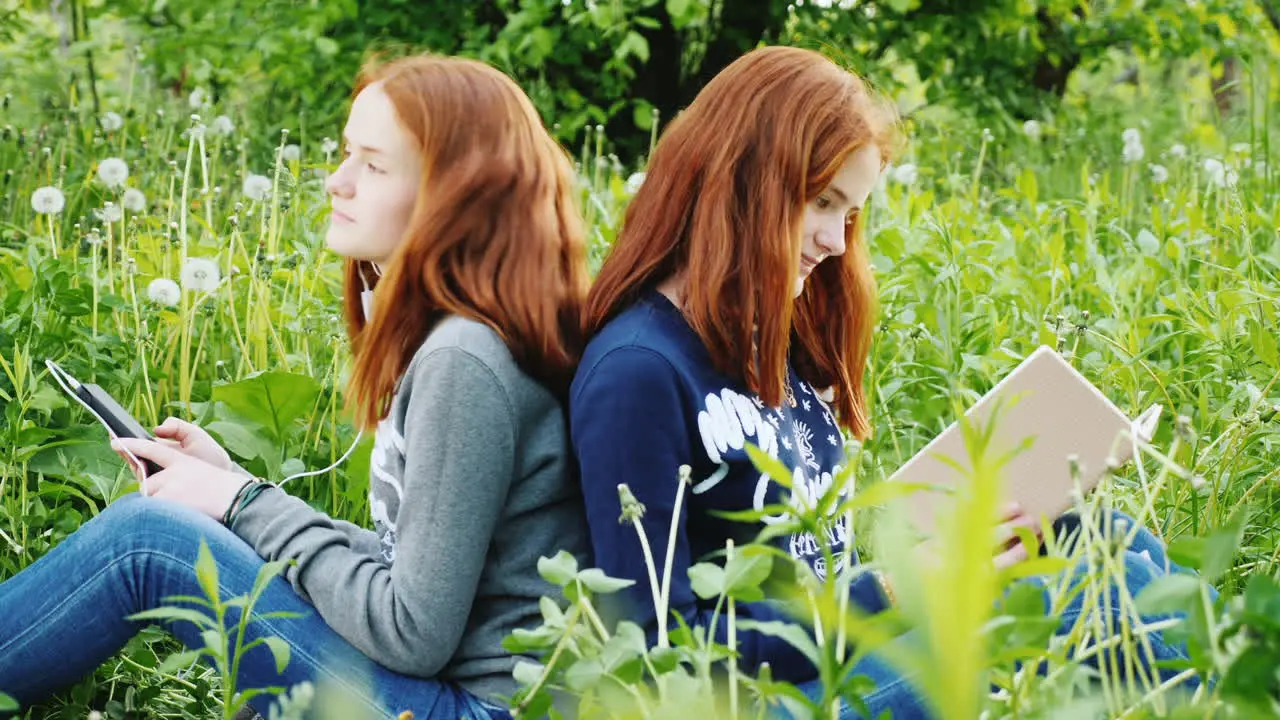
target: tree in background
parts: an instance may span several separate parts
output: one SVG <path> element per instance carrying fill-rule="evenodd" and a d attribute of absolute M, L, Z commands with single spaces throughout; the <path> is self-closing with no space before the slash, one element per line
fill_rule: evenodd
<path fill-rule="evenodd" d="M 891 90 L 910 68 L 928 103 L 1024 119 L 1039 115 L 1063 96 L 1076 70 L 1091 70 L 1120 51 L 1140 60 L 1166 64 L 1194 57 L 1213 67 L 1225 97 L 1230 90 L 1235 59 L 1255 52 L 1263 30 L 1272 44 L 1280 18 L 1277 0 L 883 0 L 425 0 L 267 0 L 252 5 L 235 0 L 62 0 L 44 12 L 66 15 L 79 30 L 67 57 L 87 98 L 99 73 L 90 74 L 94 57 L 136 43 L 158 81 L 180 95 L 202 87 L 213 98 L 279 120 L 281 128 L 319 127 L 334 132 L 353 75 L 372 48 L 392 54 L 422 49 L 481 58 L 498 66 L 521 82 L 563 141 L 571 142 L 592 126 L 605 125 L 611 148 L 625 159 L 635 159 L 647 150 L 654 113 L 665 123 L 712 77 L 740 54 L 762 43 L 784 43 L 819 49 Z M 55 86 L 45 91 L 55 96 L 68 90 Z"/>

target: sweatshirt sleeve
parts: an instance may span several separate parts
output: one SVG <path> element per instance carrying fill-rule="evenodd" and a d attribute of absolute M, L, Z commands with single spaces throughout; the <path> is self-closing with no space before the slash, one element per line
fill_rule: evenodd
<path fill-rule="evenodd" d="M 285 576 L 335 631 L 372 659 L 394 671 L 420 677 L 436 676 L 456 650 L 469 615 L 491 541 L 515 470 L 515 418 L 505 389 L 490 367 L 462 348 L 448 347 L 432 350 L 418 362 L 409 385 L 410 397 L 404 422 L 405 458 L 404 494 L 396 520 L 396 561 L 388 567 L 379 556 L 354 549 L 349 529 L 280 490 L 266 490 L 236 518 L 233 529 L 265 558 L 297 560 Z"/>
<path fill-rule="evenodd" d="M 678 466 L 693 463 L 695 430 L 687 425 L 678 373 L 663 356 L 648 348 L 624 346 L 609 351 L 576 383 L 570 401 L 572 443 L 579 463 L 592 545 L 597 566 L 610 576 L 632 580 L 636 583 L 621 593 L 629 617 L 644 627 L 652 643 L 659 627 L 642 548 L 633 523 L 620 523 L 621 506 L 617 485 L 625 483 L 645 509 L 641 523 L 653 552 L 659 579 L 667 550 L 678 480 Z M 768 661 L 776 678 L 793 681 L 811 678 L 817 671 L 804 655 L 783 640 L 753 631 L 738 631 L 739 666 L 752 673 Z M 676 519 L 675 549 L 670 584 L 670 608 L 689 624 L 710 628 L 713 610 L 699 607 L 688 576 L 689 567 L 701 559 L 691 556 L 688 528 L 689 488 Z M 779 604 L 765 601 L 736 604 L 737 617 L 764 621 L 786 620 L 794 622 Z M 716 641 L 727 645 L 727 622 L 716 623 Z M 679 627 L 672 618 L 666 618 L 669 628 Z"/>

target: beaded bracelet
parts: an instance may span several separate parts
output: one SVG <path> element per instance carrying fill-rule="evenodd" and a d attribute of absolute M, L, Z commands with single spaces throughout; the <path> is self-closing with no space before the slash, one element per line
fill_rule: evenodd
<path fill-rule="evenodd" d="M 232 512 L 235 508 L 241 497 L 250 486 L 257 482 L 256 477 L 245 481 L 238 489 L 228 506 L 221 519 L 222 524 L 230 527 Z"/>

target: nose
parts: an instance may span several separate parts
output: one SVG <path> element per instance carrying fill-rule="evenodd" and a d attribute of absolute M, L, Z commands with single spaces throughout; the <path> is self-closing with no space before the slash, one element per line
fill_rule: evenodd
<path fill-rule="evenodd" d="M 351 178 L 350 167 L 351 165 L 350 158 L 346 158 L 339 166 L 325 181 L 325 190 L 330 195 L 348 199 L 352 196 L 354 187 Z"/>
<path fill-rule="evenodd" d="M 840 256 L 846 251 L 846 224 L 844 218 L 834 218 L 820 225 L 815 234 L 815 243 L 826 256 Z"/>

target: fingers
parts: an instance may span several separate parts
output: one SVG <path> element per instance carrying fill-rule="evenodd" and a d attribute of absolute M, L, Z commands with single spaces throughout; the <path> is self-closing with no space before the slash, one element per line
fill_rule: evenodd
<path fill-rule="evenodd" d="M 178 450 L 158 442 L 133 438 L 116 438 L 111 442 L 112 449 L 117 451 L 126 450 L 140 459 L 151 460 L 163 468 L 167 467 L 182 458 L 183 454 Z"/>
<path fill-rule="evenodd" d="M 1015 546 L 996 555 L 994 559 L 995 568 L 1002 570 L 1025 560 L 1029 557 L 1026 546 L 1019 542 Z"/>
<path fill-rule="evenodd" d="M 154 429 L 154 434 L 159 438 L 173 439 L 180 442 L 185 440 L 190 431 L 191 424 L 172 416 L 165 419 L 161 424 Z"/>

